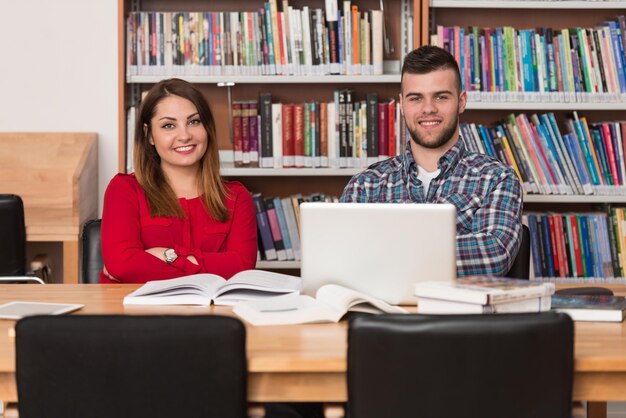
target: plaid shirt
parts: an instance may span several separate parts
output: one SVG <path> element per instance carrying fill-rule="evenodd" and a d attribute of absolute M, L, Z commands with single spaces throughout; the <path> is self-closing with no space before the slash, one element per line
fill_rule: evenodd
<path fill-rule="evenodd" d="M 487 275 L 502 276 L 507 273 L 517 253 L 521 239 L 522 196 L 521 187 L 517 177 L 511 168 L 488 156 L 471 152 L 465 148 L 460 137 L 456 144 L 441 157 L 438 163 L 439 175 L 431 181 L 427 196 L 418 177 L 418 170 L 408 143 L 404 154 L 374 164 L 352 178 L 344 190 L 341 198 L 341 202 L 420 203 L 451 203 L 456 207 L 457 213 L 456 227 L 457 231 L 457 276 L 474 275 Z"/>

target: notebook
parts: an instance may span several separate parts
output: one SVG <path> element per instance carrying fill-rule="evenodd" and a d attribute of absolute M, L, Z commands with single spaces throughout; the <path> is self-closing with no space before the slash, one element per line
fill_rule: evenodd
<path fill-rule="evenodd" d="M 381 299 L 391 304 L 415 304 L 417 299 L 413 295 L 416 281 L 448 281 L 456 278 L 456 208 L 450 204 L 424 204 L 338 203 L 311 202 L 300 205 L 302 259 L 300 264 L 305 294 L 314 295 L 318 288 L 329 283 L 339 284 Z"/>

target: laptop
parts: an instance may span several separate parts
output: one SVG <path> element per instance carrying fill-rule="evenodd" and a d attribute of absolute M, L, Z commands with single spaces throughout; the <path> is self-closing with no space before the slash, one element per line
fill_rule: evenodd
<path fill-rule="evenodd" d="M 329 283 L 339 284 L 381 299 L 391 304 L 415 304 L 414 283 L 422 281 L 448 281 L 456 278 L 456 209 L 452 204 L 376 203 L 338 203 L 308 202 L 300 205 L 301 251 L 301 274 L 303 279 L 304 293 L 314 296 L 318 288 Z"/>

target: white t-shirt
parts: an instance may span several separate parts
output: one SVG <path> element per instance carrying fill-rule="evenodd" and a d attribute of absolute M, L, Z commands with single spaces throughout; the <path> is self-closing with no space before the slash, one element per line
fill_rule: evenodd
<path fill-rule="evenodd" d="M 436 170 L 432 172 L 428 172 L 427 170 L 422 167 L 418 165 L 417 167 L 418 169 L 418 179 L 422 182 L 424 189 L 424 195 L 428 195 L 429 186 L 432 179 L 433 179 L 438 176 L 441 170 L 439 169 Z"/>

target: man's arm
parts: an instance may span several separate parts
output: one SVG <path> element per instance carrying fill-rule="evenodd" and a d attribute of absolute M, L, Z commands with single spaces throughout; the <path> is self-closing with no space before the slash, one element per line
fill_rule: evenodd
<path fill-rule="evenodd" d="M 351 179 L 344 189 L 341 197 L 340 198 L 340 202 L 348 203 L 346 202 L 365 203 L 370 202 L 368 190 L 363 186 L 361 179 L 362 173 L 354 176 Z"/>
<path fill-rule="evenodd" d="M 513 262 L 519 248 L 521 240 L 522 193 L 518 178 L 512 170 L 507 169 L 495 182 L 482 207 L 475 212 L 472 223 L 472 232 L 457 236 L 457 268 L 458 276 L 475 275 L 484 275 L 505 276 Z"/>

